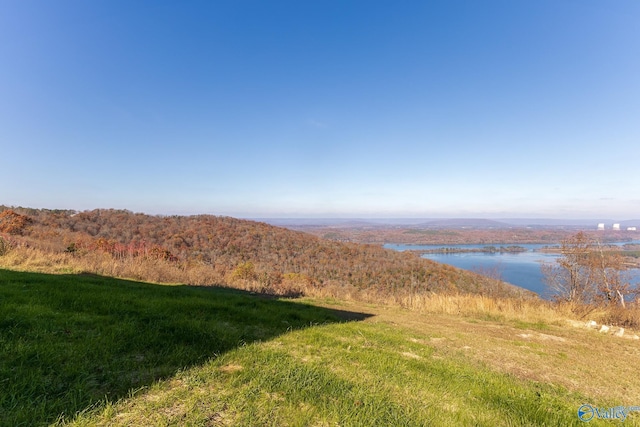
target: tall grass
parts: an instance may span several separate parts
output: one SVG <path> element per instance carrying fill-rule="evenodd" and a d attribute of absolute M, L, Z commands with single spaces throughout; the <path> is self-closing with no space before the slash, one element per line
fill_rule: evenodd
<path fill-rule="evenodd" d="M 606 324 L 635 329 L 640 329 L 640 307 L 636 304 L 629 304 L 626 309 L 618 305 L 602 306 L 563 302 L 559 303 L 538 299 L 532 299 L 502 298 L 479 295 L 463 294 L 449 295 L 448 294 L 433 294 L 401 296 L 395 299 L 400 306 L 421 312 L 471 316 L 490 317 L 507 320 L 516 320 L 535 323 L 541 322 L 559 324 L 564 324 L 566 320 L 595 321 L 600 324 Z"/>
<path fill-rule="evenodd" d="M 48 273 L 90 273 L 99 275 L 160 283 L 185 283 L 195 285 L 208 285 L 221 284 L 226 278 L 210 266 L 194 264 L 183 264 L 165 261 L 161 259 L 143 258 L 142 257 L 117 259 L 106 253 L 94 251 L 79 256 L 71 253 L 47 251 L 32 247 L 17 247 L 0 257 L 0 266 L 21 271 L 30 271 Z"/>
<path fill-rule="evenodd" d="M 546 301 L 534 299 L 512 299 L 491 297 L 479 295 L 452 295 L 431 294 L 427 295 L 416 295 L 404 297 L 400 300 L 400 306 L 423 312 L 470 316 L 484 316 L 491 315 L 511 319 L 527 321 L 537 321 L 544 320 L 548 322 L 560 321 L 566 317 L 567 313 L 561 311 L 554 305 Z"/>

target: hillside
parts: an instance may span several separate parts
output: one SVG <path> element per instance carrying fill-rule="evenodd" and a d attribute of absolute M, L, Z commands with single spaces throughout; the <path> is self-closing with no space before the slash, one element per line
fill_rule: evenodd
<path fill-rule="evenodd" d="M 87 275 L 51 275 L 0 270 L 0 426 L 74 425 L 83 426 L 189 425 L 198 426 L 305 426 L 309 425 L 462 426 L 556 426 L 583 425 L 576 414 L 583 403 L 599 408 L 634 407 L 640 396 L 635 370 L 640 361 L 637 342 L 585 328 L 583 322 L 570 322 L 560 309 L 538 300 L 499 300 L 478 296 L 431 296 L 414 311 L 386 305 L 312 298 L 288 299 L 267 298 L 242 291 L 212 287 L 168 286 Z M 626 413 L 625 425 L 640 425 L 637 412 Z M 589 425 L 611 425 L 611 420 L 593 420 Z"/>
<path fill-rule="evenodd" d="M 533 227 L 515 226 L 506 228 L 489 226 L 473 227 L 462 226 L 454 221 L 443 221 L 437 226 L 432 226 L 428 224 L 414 225 L 384 225 L 368 226 L 354 225 L 313 226 L 302 224 L 287 225 L 289 229 L 307 232 L 320 237 L 336 241 L 383 245 L 384 243 L 425 245 L 480 244 L 524 244 L 533 243 L 555 245 L 579 231 L 583 231 L 592 237 L 600 239 L 603 243 L 614 242 L 620 242 L 637 240 L 640 236 L 637 231 L 619 230 L 596 231 L 595 229 L 586 227 Z"/>
<path fill-rule="evenodd" d="M 275 293 L 308 293 L 314 290 L 367 293 L 396 296 L 403 293 L 464 292 L 511 296 L 530 295 L 527 291 L 474 274 L 426 260 L 409 253 L 399 253 L 376 246 L 330 241 L 305 233 L 272 226 L 265 223 L 208 215 L 186 216 L 153 216 L 121 210 L 97 210 L 82 212 L 1 207 L 0 215 L 0 234 L 16 248 L 34 248 L 58 257 L 56 262 L 78 265 L 84 260 L 88 270 L 95 273 L 122 276 L 145 280 L 186 282 L 200 285 L 227 284 Z M 106 266 L 105 256 L 114 263 L 153 263 L 152 268 L 142 266 L 122 272 L 120 266 Z"/>

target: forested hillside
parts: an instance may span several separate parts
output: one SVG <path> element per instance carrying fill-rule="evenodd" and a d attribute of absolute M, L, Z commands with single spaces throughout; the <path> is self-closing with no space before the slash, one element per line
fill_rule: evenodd
<path fill-rule="evenodd" d="M 401 225 L 397 226 L 379 225 L 342 224 L 333 226 L 302 225 L 285 225 L 289 229 L 306 232 L 327 239 L 337 241 L 376 244 L 382 245 L 386 243 L 419 245 L 483 244 L 487 245 L 504 244 L 527 244 L 532 243 L 554 245 L 578 232 L 583 231 L 604 243 L 613 242 L 630 242 L 639 238 L 638 231 L 620 230 L 597 231 L 595 227 L 584 229 L 584 227 L 548 228 L 533 228 L 521 227 L 499 228 L 463 228 L 459 227 L 445 228 L 436 228 L 424 225 Z"/>
<path fill-rule="evenodd" d="M 19 248 L 31 248 L 80 259 L 98 254 L 109 257 L 115 261 L 149 260 L 186 271 L 193 268 L 207 271 L 207 278 L 216 282 L 199 284 L 230 284 L 234 282 L 250 282 L 262 289 L 296 289 L 302 292 L 311 288 L 336 287 L 375 291 L 379 294 L 391 294 L 410 291 L 414 293 L 437 292 L 468 292 L 499 295 L 527 294 L 520 289 L 409 254 L 384 249 L 379 246 L 329 241 L 306 233 L 284 229 L 263 223 L 209 215 L 185 216 L 154 216 L 121 210 L 104 209 L 81 212 L 73 211 L 0 207 L 0 234 L 6 247 Z M 183 280 L 200 281 L 186 274 Z"/>

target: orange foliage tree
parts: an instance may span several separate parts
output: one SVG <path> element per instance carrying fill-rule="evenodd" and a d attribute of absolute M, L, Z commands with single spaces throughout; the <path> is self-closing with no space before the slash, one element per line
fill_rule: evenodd
<path fill-rule="evenodd" d="M 0 213 L 0 232 L 3 232 L 11 234 L 22 234 L 25 228 L 31 221 L 31 220 L 28 216 L 17 213 L 11 209 L 7 209 Z"/>

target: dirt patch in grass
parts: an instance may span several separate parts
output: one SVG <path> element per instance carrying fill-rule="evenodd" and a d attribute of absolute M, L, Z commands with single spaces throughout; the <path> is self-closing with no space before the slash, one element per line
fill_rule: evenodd
<path fill-rule="evenodd" d="M 221 372 L 228 373 L 233 373 L 242 370 L 243 368 L 242 366 L 235 364 L 227 364 L 229 365 L 222 366 L 220 369 Z"/>

